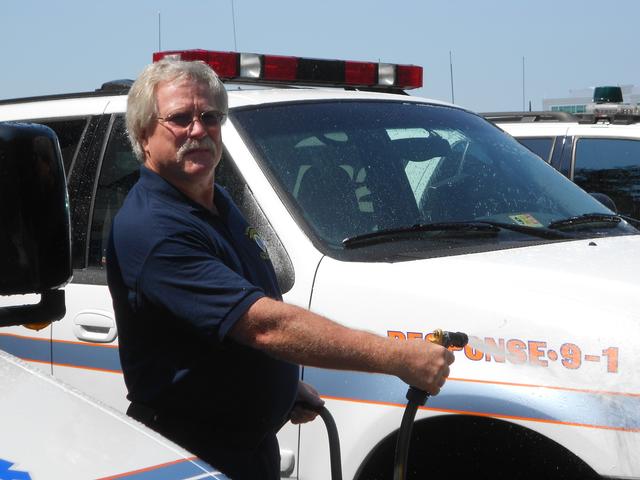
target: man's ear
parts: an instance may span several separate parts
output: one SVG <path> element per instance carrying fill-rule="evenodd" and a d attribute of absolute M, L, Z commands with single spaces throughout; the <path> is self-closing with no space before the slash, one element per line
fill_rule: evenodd
<path fill-rule="evenodd" d="M 145 130 L 141 135 L 139 139 L 139 140 L 145 159 L 148 157 L 147 150 L 149 142 L 149 137 L 147 131 Z"/>

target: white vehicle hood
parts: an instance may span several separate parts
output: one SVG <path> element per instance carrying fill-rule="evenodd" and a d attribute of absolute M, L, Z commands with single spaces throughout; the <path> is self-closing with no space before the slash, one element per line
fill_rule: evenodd
<path fill-rule="evenodd" d="M 482 361 L 472 361 L 474 350 L 466 350 L 452 370 L 452 376 L 506 382 L 523 382 L 523 371 L 520 365 L 510 361 L 508 345 L 523 345 L 530 349 L 525 364 L 537 367 L 524 370 L 528 380 L 540 385 L 600 389 L 637 394 L 640 390 L 640 347 L 637 341 L 640 335 L 640 235 L 564 242 L 489 252 L 394 263 L 348 263 L 325 258 L 321 261 L 313 291 L 311 308 L 347 325 L 366 325 L 377 334 L 419 337 L 437 328 L 466 332 L 480 343 L 486 340 L 503 354 L 502 360 L 488 356 Z M 531 356 L 532 341 L 538 350 Z"/>
<path fill-rule="evenodd" d="M 200 478 L 227 478 L 191 454 L 135 421 L 118 412 L 89 398 L 81 393 L 45 374 L 34 369 L 15 357 L 0 350 L 0 423 L 2 427 L 2 440 L 0 444 L 0 478 L 27 480 L 54 479 L 138 478 L 143 472 L 149 478 L 172 478 L 177 479 Z"/>

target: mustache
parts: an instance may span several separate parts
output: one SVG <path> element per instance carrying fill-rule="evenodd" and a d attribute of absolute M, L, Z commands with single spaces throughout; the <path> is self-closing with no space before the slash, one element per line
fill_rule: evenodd
<path fill-rule="evenodd" d="M 184 155 L 193 150 L 200 150 L 204 149 L 209 151 L 214 157 L 217 153 L 217 147 L 214 141 L 210 137 L 206 137 L 201 139 L 189 139 L 178 149 L 177 154 L 177 159 L 182 162 Z"/>

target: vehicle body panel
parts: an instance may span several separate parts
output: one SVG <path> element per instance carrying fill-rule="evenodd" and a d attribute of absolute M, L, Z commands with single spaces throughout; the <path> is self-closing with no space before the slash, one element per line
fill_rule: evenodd
<path fill-rule="evenodd" d="M 179 447 L 135 421 L 112 409 L 91 399 L 84 394 L 29 366 L 15 357 L 0 350 L 0 377 L 3 387 L 0 403 L 3 433 L 9 432 L 0 446 L 0 474 L 5 478 L 37 479 L 44 478 L 84 479 L 89 478 L 135 478 L 145 471 L 150 478 L 203 478 L 227 478 Z"/>

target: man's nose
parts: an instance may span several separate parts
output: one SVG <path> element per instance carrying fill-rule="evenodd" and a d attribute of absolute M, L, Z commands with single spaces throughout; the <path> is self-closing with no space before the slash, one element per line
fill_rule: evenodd
<path fill-rule="evenodd" d="M 188 136 L 192 138 L 202 138 L 207 135 L 207 131 L 200 118 L 196 116 L 190 126 L 188 130 Z"/>

